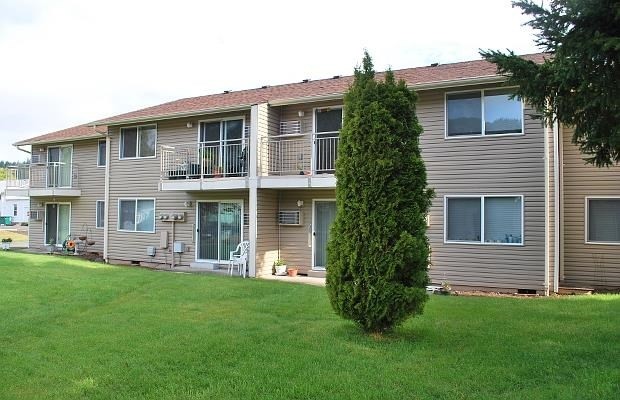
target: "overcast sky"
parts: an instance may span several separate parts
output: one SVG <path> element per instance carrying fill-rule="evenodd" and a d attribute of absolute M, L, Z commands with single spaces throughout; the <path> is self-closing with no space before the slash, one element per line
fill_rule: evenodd
<path fill-rule="evenodd" d="M 316 0 L 309 2 L 260 0 L 248 1 L 196 1 L 174 0 L 163 1 L 69 0 L 0 0 L 0 160 L 20 160 L 28 156 L 9 145 L 16 141 L 113 115 L 180 98 L 283 83 L 351 74 L 367 48 L 373 58 L 377 70 L 401 68 L 479 59 L 478 49 L 511 49 L 520 54 L 536 52 L 532 31 L 522 25 L 525 19 L 509 0 L 354 1 Z"/>

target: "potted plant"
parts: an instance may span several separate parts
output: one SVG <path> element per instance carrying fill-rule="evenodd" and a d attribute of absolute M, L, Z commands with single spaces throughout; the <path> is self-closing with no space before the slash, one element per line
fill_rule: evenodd
<path fill-rule="evenodd" d="M 287 273 L 289 277 L 296 277 L 298 273 L 298 267 L 292 267 L 287 269 Z"/>
<path fill-rule="evenodd" d="M 287 267 L 286 262 L 282 259 L 277 259 L 273 264 L 275 272 L 275 275 L 279 276 L 283 276 L 287 275 Z"/>
<path fill-rule="evenodd" d="M 56 249 L 56 242 L 54 238 L 53 238 L 48 242 L 47 247 L 49 254 L 53 254 Z"/>
<path fill-rule="evenodd" d="M 12 241 L 12 238 L 3 238 L 1 241 L 2 245 L 2 249 L 4 250 L 8 250 L 10 249 L 10 245 Z"/>

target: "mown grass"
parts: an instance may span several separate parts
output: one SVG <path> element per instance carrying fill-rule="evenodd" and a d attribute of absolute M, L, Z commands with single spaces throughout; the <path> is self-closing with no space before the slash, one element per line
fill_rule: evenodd
<path fill-rule="evenodd" d="M 15 242 L 28 242 L 28 235 L 18 232 L 14 230 L 4 229 L 0 229 L 0 240 L 10 238 Z"/>
<path fill-rule="evenodd" d="M 0 252 L 0 398 L 105 399 L 423 399 L 588 399 L 617 398 L 620 388 L 620 295 L 534 299 L 432 296 L 424 315 L 408 322 L 389 337 L 375 338 L 363 335 L 350 323 L 337 318 L 329 307 L 324 288 L 250 279 L 168 273 L 90 263 L 68 257 L 39 256 Z"/>

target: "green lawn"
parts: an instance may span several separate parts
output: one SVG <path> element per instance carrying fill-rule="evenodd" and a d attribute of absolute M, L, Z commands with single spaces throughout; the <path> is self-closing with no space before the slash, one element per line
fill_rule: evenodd
<path fill-rule="evenodd" d="M 350 323 L 337 318 L 330 309 L 324 288 L 260 280 L 170 273 L 89 263 L 68 257 L 36 256 L 4 252 L 0 254 L 0 398 L 105 399 L 159 398 L 164 399 L 506 399 L 616 399 L 620 390 L 620 295 L 529 299 L 433 296 L 423 316 L 410 321 L 391 336 L 380 339 L 364 336 Z"/>

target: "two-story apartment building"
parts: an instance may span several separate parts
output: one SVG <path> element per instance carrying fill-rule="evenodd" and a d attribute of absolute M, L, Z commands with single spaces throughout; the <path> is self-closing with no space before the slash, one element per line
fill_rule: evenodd
<path fill-rule="evenodd" d="M 40 211 L 38 225 L 31 222 L 31 247 L 39 247 L 51 239 L 88 232 L 108 262 L 140 265 L 170 265 L 204 269 L 226 268 L 230 253 L 242 240 L 250 240 L 249 276 L 271 275 L 273 262 L 279 257 L 305 274 L 324 275 L 326 267 L 326 247 L 335 213 L 335 164 L 343 112 L 343 96 L 353 78 L 338 77 L 183 99 L 96 121 L 86 125 L 25 140 L 16 145 L 31 145 L 47 173 L 42 191 L 34 187 L 32 168 L 30 172 L 31 209 Z M 428 183 L 437 192 L 429 216 L 428 232 L 432 249 L 430 276 L 436 282 L 447 280 L 454 286 L 500 290 L 557 291 L 560 286 L 620 287 L 620 196 L 620 184 L 612 178 L 618 169 L 600 170 L 585 165 L 570 140 L 570 129 L 544 126 L 535 110 L 509 94 L 513 93 L 491 63 L 482 60 L 394 71 L 420 94 L 416 112 L 425 131 L 420 141 L 428 173 Z M 526 56 L 540 62 L 542 54 Z"/>

